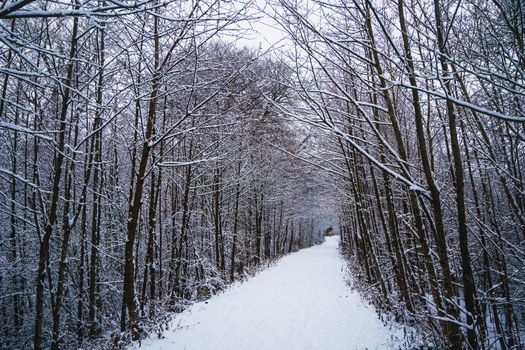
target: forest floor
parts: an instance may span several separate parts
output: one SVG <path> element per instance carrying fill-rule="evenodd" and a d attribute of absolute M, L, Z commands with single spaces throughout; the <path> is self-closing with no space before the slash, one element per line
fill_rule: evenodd
<path fill-rule="evenodd" d="M 348 286 L 349 275 L 338 249 L 339 237 L 327 237 L 323 244 L 288 255 L 272 266 L 244 282 L 235 284 L 223 292 L 206 301 L 197 303 L 174 317 L 169 330 L 164 333 L 164 338 L 160 339 L 154 335 L 138 344 L 133 344 L 132 349 L 179 350 L 233 350 L 238 349 L 263 350 L 324 349 L 328 350 L 375 349 L 404 349 L 403 328 L 393 323 L 384 324 L 378 317 L 374 308 L 362 300 L 359 294 Z"/>

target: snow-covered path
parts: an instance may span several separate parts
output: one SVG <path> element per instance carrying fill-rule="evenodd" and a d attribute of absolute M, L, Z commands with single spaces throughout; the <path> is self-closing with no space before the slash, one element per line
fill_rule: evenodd
<path fill-rule="evenodd" d="M 199 302 L 175 317 L 170 330 L 165 332 L 163 340 L 153 337 L 142 342 L 140 349 L 171 350 L 291 350 L 296 349 L 300 350 L 315 349 L 321 350 L 382 349 L 396 349 L 402 343 L 394 339 L 402 336 L 402 330 L 386 328 L 377 317 L 373 308 L 364 304 L 359 295 L 347 286 L 344 279 L 343 262 L 338 252 L 338 237 L 330 237 L 321 245 L 306 249 L 285 257 L 274 266 L 263 271 L 246 282 L 235 285 L 205 302 Z"/>

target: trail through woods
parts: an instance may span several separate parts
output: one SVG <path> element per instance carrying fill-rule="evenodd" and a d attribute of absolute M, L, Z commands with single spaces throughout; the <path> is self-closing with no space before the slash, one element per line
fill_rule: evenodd
<path fill-rule="evenodd" d="M 274 350 L 311 349 L 349 350 L 354 349 L 393 349 L 402 347 L 403 330 L 392 324 L 386 326 L 380 321 L 374 309 L 363 301 L 357 292 L 351 290 L 345 281 L 346 275 L 342 259 L 338 251 L 339 236 L 327 238 L 322 245 L 312 247 L 284 257 L 278 263 L 245 282 L 234 286 L 205 302 L 200 302 L 175 317 L 163 339 L 159 339 L 154 335 L 140 344 L 135 344 L 133 348 L 164 350 L 182 349 L 197 350 L 270 349 Z"/>

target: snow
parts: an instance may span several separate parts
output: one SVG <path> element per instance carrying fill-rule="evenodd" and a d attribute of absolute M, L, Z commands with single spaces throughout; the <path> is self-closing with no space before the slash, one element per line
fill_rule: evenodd
<path fill-rule="evenodd" d="M 206 349 L 223 350 L 245 349 L 258 350 L 328 349 L 332 350 L 371 349 L 391 349 L 402 348 L 403 330 L 397 325 L 384 326 L 377 316 L 374 308 L 363 302 L 357 292 L 351 290 L 345 280 L 347 276 L 342 259 L 338 250 L 339 237 L 328 237 L 323 244 L 284 257 L 278 263 L 243 283 L 238 283 L 207 301 L 197 303 L 180 314 L 176 315 L 163 339 L 158 339 L 155 335 L 131 346 L 132 349 L 157 350 L 202 350 Z"/>
<path fill-rule="evenodd" d="M 36 131 L 23 127 L 19 125 L 0 121 L 0 128 L 10 129 L 10 130 L 31 134 L 42 139 L 50 141 L 53 141 L 54 139 L 50 137 L 43 135 L 42 136 L 42 132 Z"/>

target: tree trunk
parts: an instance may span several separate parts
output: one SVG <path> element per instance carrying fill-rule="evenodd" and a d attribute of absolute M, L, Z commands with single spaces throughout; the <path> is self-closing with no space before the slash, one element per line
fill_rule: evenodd
<path fill-rule="evenodd" d="M 69 62 L 67 68 L 67 74 L 64 83 L 60 117 L 57 147 L 55 154 L 53 169 L 54 170 L 53 185 L 47 220 L 44 230 L 44 235 L 40 242 L 36 284 L 35 307 L 34 350 L 40 350 L 42 347 L 42 340 L 44 284 L 46 266 L 49 256 L 50 241 L 57 219 L 58 204 L 60 193 L 60 183 L 62 176 L 62 172 L 64 157 L 65 142 L 66 120 L 67 113 L 70 100 L 71 84 L 73 76 L 74 57 L 76 57 L 78 24 L 78 17 L 73 18 L 73 25 L 70 45 Z M 78 5 L 74 7 L 78 10 Z"/>
<path fill-rule="evenodd" d="M 415 117 L 417 139 L 424 173 L 431 195 L 431 199 L 436 229 L 435 236 L 437 251 L 443 277 L 443 283 L 445 291 L 445 309 L 447 314 L 453 318 L 457 318 L 458 311 L 451 302 L 455 299 L 455 294 L 452 275 L 450 269 L 448 254 L 446 244 L 442 210 L 439 190 L 435 182 L 429 158 L 422 113 L 421 110 L 419 94 L 417 90 L 417 83 L 414 71 L 414 65 L 409 42 L 407 26 L 405 20 L 403 0 L 398 0 L 398 10 L 403 42 L 408 68 L 409 80 L 412 87 L 412 104 L 414 109 Z M 449 322 L 444 333 L 445 336 L 448 340 L 448 346 L 452 349 L 461 349 L 461 333 L 457 323 Z"/>
<path fill-rule="evenodd" d="M 231 251 L 230 274 L 230 281 L 233 283 L 235 279 L 235 259 L 237 248 L 238 219 L 239 209 L 240 185 L 241 161 L 239 161 L 237 167 L 236 179 L 237 179 L 236 187 L 235 192 L 234 217 L 233 232 L 233 238 Z"/>
<path fill-rule="evenodd" d="M 132 339 L 137 340 L 140 336 L 141 331 L 138 324 L 138 320 L 137 307 L 135 297 L 135 277 L 134 254 L 135 240 L 138 229 L 138 224 L 142 202 L 143 190 L 149 155 L 152 148 L 151 142 L 154 135 L 154 127 L 157 104 L 158 89 L 160 80 L 159 61 L 158 17 L 154 15 L 154 71 L 152 81 L 152 87 L 149 100 L 145 137 L 143 145 L 132 198 L 129 207 L 129 211 L 127 229 L 127 240 L 125 246 L 124 280 L 123 287 L 123 306 L 127 309 L 128 315 L 128 326 L 131 331 Z M 120 325 L 125 324 L 123 318 Z"/>

